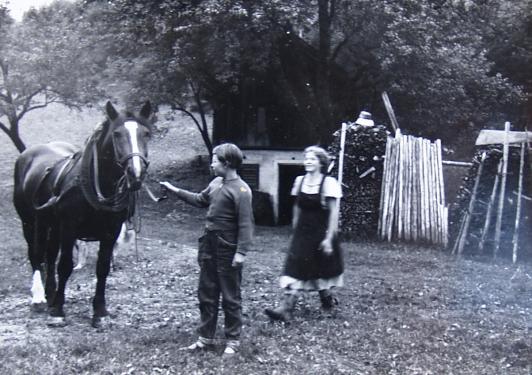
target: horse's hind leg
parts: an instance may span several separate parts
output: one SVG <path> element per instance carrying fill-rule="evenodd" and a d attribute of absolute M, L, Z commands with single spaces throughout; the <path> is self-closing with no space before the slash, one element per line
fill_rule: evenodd
<path fill-rule="evenodd" d="M 109 274 L 115 238 L 108 238 L 100 241 L 100 246 L 98 254 L 97 267 L 96 271 L 97 277 L 96 291 L 93 300 L 93 318 L 92 323 L 93 327 L 98 328 L 102 327 L 104 324 L 103 318 L 107 317 L 109 314 L 106 308 L 105 290 L 106 288 L 106 280 Z"/>
<path fill-rule="evenodd" d="M 68 279 L 72 273 L 73 267 L 73 248 L 75 241 L 74 236 L 67 234 L 65 230 L 62 230 L 61 237 L 61 252 L 57 269 L 58 279 L 58 286 L 50 310 L 51 319 L 48 325 L 55 326 L 62 326 L 66 325 L 64 309 L 65 293 L 66 286 Z"/>
<path fill-rule="evenodd" d="M 44 254 L 41 247 L 46 240 L 46 230 L 38 224 L 38 220 L 34 220 L 33 223 L 26 221 L 23 222 L 23 231 L 28 247 L 28 256 L 32 269 L 32 278 L 31 295 L 32 293 L 31 306 L 32 310 L 37 311 L 43 311 L 46 305 L 46 300 L 45 293 L 42 281 L 42 275 L 44 259 Z"/>

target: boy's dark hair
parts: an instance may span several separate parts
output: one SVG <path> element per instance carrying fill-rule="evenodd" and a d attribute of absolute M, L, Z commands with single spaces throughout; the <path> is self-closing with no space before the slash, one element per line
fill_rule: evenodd
<path fill-rule="evenodd" d="M 215 154 L 220 162 L 224 164 L 228 167 L 234 169 L 238 169 L 241 165 L 243 160 L 243 156 L 242 152 L 235 144 L 229 143 L 224 143 L 217 146 L 213 149 L 213 154 Z"/>

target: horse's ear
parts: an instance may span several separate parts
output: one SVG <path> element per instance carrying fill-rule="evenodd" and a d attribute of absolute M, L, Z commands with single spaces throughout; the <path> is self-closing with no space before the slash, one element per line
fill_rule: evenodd
<path fill-rule="evenodd" d="M 107 115 L 111 121 L 114 121 L 119 115 L 118 113 L 110 101 L 109 100 L 106 104 L 106 111 Z"/>
<path fill-rule="evenodd" d="M 139 113 L 140 115 L 141 116 L 146 119 L 150 119 L 150 118 L 152 114 L 152 106 L 150 101 L 149 100 L 145 102 L 141 109 Z"/>

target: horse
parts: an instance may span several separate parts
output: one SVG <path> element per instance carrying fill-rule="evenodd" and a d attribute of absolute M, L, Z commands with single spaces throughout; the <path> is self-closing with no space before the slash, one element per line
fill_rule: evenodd
<path fill-rule="evenodd" d="M 148 153 L 148 143 L 152 133 L 153 113 L 151 104 L 148 100 L 136 115 L 130 112 L 119 113 L 109 101 L 105 106 L 106 118 L 87 140 L 82 150 L 64 142 L 52 142 L 31 147 L 21 153 L 15 162 L 13 202 L 22 223 L 23 234 L 28 246 L 28 257 L 32 268 L 31 309 L 42 311 L 48 306 L 49 326 L 63 326 L 67 324 L 64 310 L 66 285 L 73 269 L 73 247 L 78 239 L 86 241 L 99 241 L 96 269 L 97 280 L 95 293 L 92 300 L 93 310 L 92 324 L 95 328 L 104 327 L 109 320 L 109 314 L 106 305 L 105 290 L 114 246 L 123 223 L 133 216 L 138 192 L 141 187 L 149 166 Z M 44 288 L 42 282 L 44 270 L 46 274 Z"/>

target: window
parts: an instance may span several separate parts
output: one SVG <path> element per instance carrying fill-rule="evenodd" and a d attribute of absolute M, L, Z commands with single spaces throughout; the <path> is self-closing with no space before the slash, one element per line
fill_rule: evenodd
<path fill-rule="evenodd" d="M 238 171 L 238 173 L 245 182 L 249 185 L 252 190 L 259 190 L 259 164 L 243 164 Z"/>

